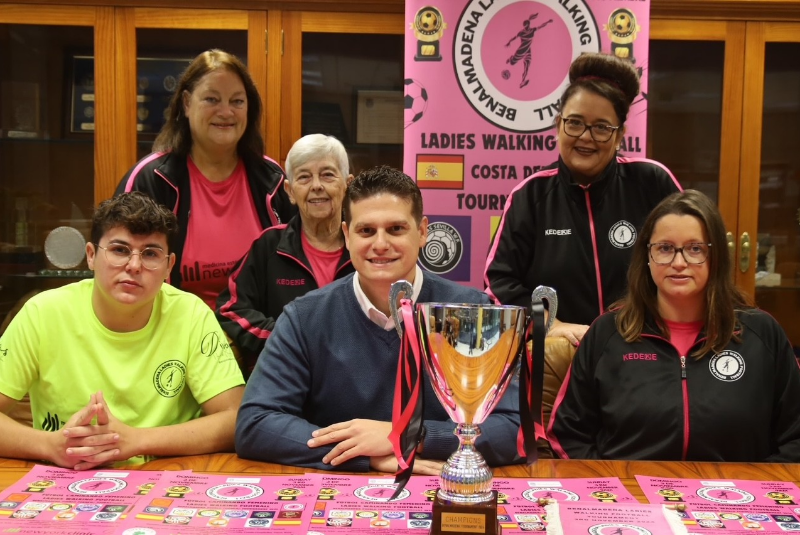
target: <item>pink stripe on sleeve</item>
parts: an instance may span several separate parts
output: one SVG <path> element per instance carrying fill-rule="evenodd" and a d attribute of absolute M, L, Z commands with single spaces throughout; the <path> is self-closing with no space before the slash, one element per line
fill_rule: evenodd
<path fill-rule="evenodd" d="M 126 183 L 125 188 L 125 193 L 132 191 L 134 183 L 138 175 L 142 168 L 154 160 L 166 154 L 165 152 L 160 152 L 156 153 L 152 153 L 144 158 L 138 163 L 130 174 Z"/>
<path fill-rule="evenodd" d="M 224 304 L 220 308 L 220 314 L 237 323 L 240 327 L 256 337 L 263 339 L 267 339 L 272 331 L 253 326 L 249 321 L 235 313 L 231 309 L 238 301 L 238 296 L 236 279 L 244 266 L 250 254 L 249 250 L 242 259 L 238 269 L 229 276 L 228 283 L 228 288 L 232 297 Z M 266 232 L 272 230 L 283 230 L 287 225 L 283 224 L 265 229 L 254 242 L 259 239 Z"/>
<path fill-rule="evenodd" d="M 553 429 L 557 411 L 565 396 L 570 380 L 572 367 L 570 366 L 556 398 L 551 413 L 547 429 L 547 437 L 553 450 L 563 459 L 568 459 L 570 458 L 561 445 L 557 438 L 553 433 Z"/>
<path fill-rule="evenodd" d="M 678 181 L 671 171 L 664 165 L 662 163 L 654 160 L 643 158 L 617 157 L 617 161 L 622 164 L 629 163 L 648 163 L 659 167 L 665 171 L 671 178 L 673 182 L 679 191 L 683 192 L 683 189 Z"/>

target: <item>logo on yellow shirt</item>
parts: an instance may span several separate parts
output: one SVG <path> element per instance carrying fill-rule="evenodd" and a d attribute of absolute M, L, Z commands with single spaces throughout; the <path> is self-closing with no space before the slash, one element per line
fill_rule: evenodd
<path fill-rule="evenodd" d="M 156 370 L 153 379 L 154 385 L 159 394 L 169 398 L 174 397 L 180 393 L 184 385 L 186 373 L 186 367 L 184 363 L 178 360 L 170 360 L 161 364 Z"/>

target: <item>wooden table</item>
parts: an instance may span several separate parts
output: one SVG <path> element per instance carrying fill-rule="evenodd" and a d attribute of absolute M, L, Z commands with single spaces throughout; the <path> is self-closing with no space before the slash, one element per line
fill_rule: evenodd
<path fill-rule="evenodd" d="M 681 478 L 769 480 L 774 481 L 789 481 L 800 485 L 800 464 L 727 463 L 628 461 L 541 460 L 531 466 L 519 465 L 500 467 L 494 470 L 495 477 L 540 478 L 550 479 L 565 478 L 619 477 L 629 491 L 641 502 L 647 502 L 635 479 L 634 475 Z M 204 473 L 219 474 L 255 473 L 260 474 L 293 474 L 319 471 L 296 467 L 245 460 L 231 453 L 157 459 L 146 464 L 132 465 L 122 464 L 114 468 L 157 470 L 191 470 Z M 0 491 L 18 480 L 33 467 L 34 463 L 0 458 Z"/>

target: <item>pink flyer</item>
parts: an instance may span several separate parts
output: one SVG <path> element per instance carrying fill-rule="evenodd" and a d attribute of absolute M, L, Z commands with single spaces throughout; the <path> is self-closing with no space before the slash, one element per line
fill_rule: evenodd
<path fill-rule="evenodd" d="M 726 534 L 741 534 L 759 531 L 779 533 L 795 531 L 800 531 L 800 521 L 798 521 L 800 509 L 777 505 L 731 505 L 708 503 L 695 503 L 687 505 L 686 510 L 679 512 L 688 530 L 692 533 L 703 533 L 709 528 L 724 529 Z"/>
<path fill-rule="evenodd" d="M 439 482 L 438 477 L 413 476 L 396 500 L 389 501 L 396 488 L 393 477 L 385 477 L 309 474 L 314 479 L 318 489 L 318 493 L 309 530 L 309 535 L 340 533 L 367 533 L 374 534 L 376 528 L 389 529 L 393 533 L 402 533 L 408 530 L 417 533 L 431 528 L 432 520 L 432 505 Z"/>
<path fill-rule="evenodd" d="M 348 533 L 373 532 L 368 530 L 378 528 L 389 529 L 395 534 L 407 530 L 427 530 L 431 529 L 433 500 L 440 483 L 438 477 L 413 476 L 397 500 L 388 501 L 396 489 L 392 477 L 378 478 L 363 476 L 308 475 L 316 478 L 320 488 L 313 514 L 309 533 L 329 535 L 334 532 Z M 530 531 L 545 531 L 545 509 L 538 504 L 540 499 L 602 503 L 637 503 L 618 478 L 572 479 L 552 480 L 503 479 L 495 478 L 492 487 L 498 491 L 498 519 L 505 535 Z"/>
<path fill-rule="evenodd" d="M 773 505 L 796 506 L 800 495 L 800 489 L 794 483 L 770 481 L 740 480 L 713 480 L 662 478 L 643 476 L 636 476 L 637 481 L 650 503 L 679 503 L 696 504 L 694 503 L 733 505 Z"/>
<path fill-rule="evenodd" d="M 669 503 L 682 509 L 679 513 L 690 532 L 702 532 L 709 528 L 725 529 L 728 534 L 751 533 L 755 531 L 777 532 L 800 531 L 800 490 L 794 483 L 770 481 L 731 480 L 706 480 L 659 478 L 636 476 L 639 483 L 650 503 Z"/>
<path fill-rule="evenodd" d="M 546 508 L 550 521 L 547 527 L 547 535 L 578 534 L 601 535 L 647 535 L 688 534 L 677 513 L 661 505 L 643 504 L 634 504 L 588 503 L 563 501 L 548 505 Z"/>
<path fill-rule="evenodd" d="M 305 533 L 311 516 L 311 507 L 316 494 L 314 484 L 308 476 L 300 475 L 285 476 L 211 475 L 192 473 L 165 473 L 164 477 L 145 499 L 140 501 L 128 516 L 122 535 L 192 534 L 207 533 L 209 529 L 224 529 L 226 533 L 252 533 L 254 528 L 270 529 L 270 533 Z"/>
<path fill-rule="evenodd" d="M 638 502 L 627 490 L 618 478 L 570 479 L 551 480 L 533 479 L 508 479 L 494 478 L 493 488 L 498 491 L 498 518 L 505 535 L 534 531 L 545 531 L 546 519 L 544 507 L 540 504 L 540 500 L 577 502 L 634 504 Z"/>
<path fill-rule="evenodd" d="M 126 513 L 155 486 L 161 477 L 162 472 L 104 470 L 76 471 L 54 467 L 36 465 L 25 477 L 0 493 L 0 532 L 11 532 L 19 534 L 45 534 L 49 533 L 70 534 L 98 534 L 113 533 L 122 523 Z"/>

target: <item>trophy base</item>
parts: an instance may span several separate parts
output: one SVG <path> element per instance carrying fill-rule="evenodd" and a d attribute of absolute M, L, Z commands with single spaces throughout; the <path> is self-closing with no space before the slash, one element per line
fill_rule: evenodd
<path fill-rule="evenodd" d="M 437 496 L 434 501 L 433 510 L 433 520 L 430 535 L 439 535 L 472 534 L 501 535 L 502 531 L 497 518 L 497 491 L 492 491 L 492 498 L 482 503 L 470 504 L 458 504 L 448 501 L 442 500 Z"/>

